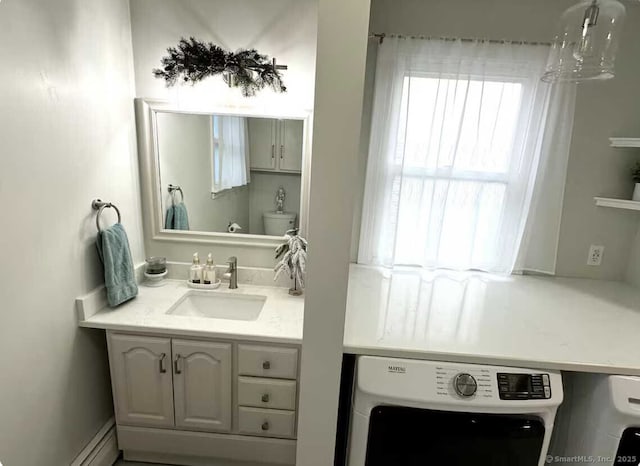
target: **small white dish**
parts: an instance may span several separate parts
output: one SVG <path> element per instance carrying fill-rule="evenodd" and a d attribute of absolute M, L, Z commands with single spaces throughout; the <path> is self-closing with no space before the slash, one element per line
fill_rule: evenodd
<path fill-rule="evenodd" d="M 160 274 L 150 274 L 145 272 L 144 275 L 146 279 L 145 284 L 147 286 L 155 287 L 162 286 L 163 286 L 165 282 L 164 279 L 167 275 L 168 271 L 166 271 Z"/>
<path fill-rule="evenodd" d="M 205 284 L 199 283 L 201 284 L 193 283 L 188 281 L 188 286 L 191 288 L 205 290 L 211 290 L 219 288 L 222 282 L 219 278 L 217 281 L 211 284 Z"/>

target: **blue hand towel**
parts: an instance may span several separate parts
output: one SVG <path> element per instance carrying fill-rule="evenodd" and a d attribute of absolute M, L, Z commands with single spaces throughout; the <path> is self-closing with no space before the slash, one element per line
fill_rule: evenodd
<path fill-rule="evenodd" d="M 187 210 L 185 204 L 181 202 L 171 206 L 167 209 L 165 221 L 165 229 L 182 230 L 189 230 L 189 226 Z"/>
<path fill-rule="evenodd" d="M 172 205 L 167 209 L 165 219 L 165 229 L 173 229 L 174 221 L 174 205 Z"/>
<path fill-rule="evenodd" d="M 181 203 L 174 205 L 174 229 L 179 230 L 189 230 L 189 226 L 187 210 L 185 204 L 181 202 Z"/>
<path fill-rule="evenodd" d="M 129 244 L 126 232 L 121 224 L 117 223 L 110 227 L 102 230 L 98 235 L 96 243 L 99 255 L 104 267 L 105 284 L 107 291 L 107 298 L 110 306 L 114 307 L 136 296 L 138 292 L 138 288 L 136 283 Z"/>

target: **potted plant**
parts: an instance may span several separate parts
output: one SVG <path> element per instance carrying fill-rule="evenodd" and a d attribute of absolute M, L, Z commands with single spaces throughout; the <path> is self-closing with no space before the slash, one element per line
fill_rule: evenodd
<path fill-rule="evenodd" d="M 282 273 L 286 273 L 293 281 L 293 287 L 289 289 L 289 294 L 298 296 L 302 294 L 305 284 L 306 259 L 307 255 L 307 241 L 298 234 L 298 228 L 286 231 L 285 238 L 285 242 L 276 248 L 276 259 L 280 259 L 274 269 L 275 273 L 274 282 Z"/>
<path fill-rule="evenodd" d="M 635 166 L 636 167 L 632 169 L 632 177 L 635 183 L 635 186 L 632 199 L 634 201 L 640 201 L 640 162 L 637 162 Z"/>

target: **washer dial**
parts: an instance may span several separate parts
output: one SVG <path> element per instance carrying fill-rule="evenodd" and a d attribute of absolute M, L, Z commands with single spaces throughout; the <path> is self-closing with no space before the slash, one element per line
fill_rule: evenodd
<path fill-rule="evenodd" d="M 467 373 L 460 373 L 455 376 L 453 381 L 453 385 L 456 392 L 459 396 L 466 397 L 471 397 L 476 393 L 477 389 L 477 382 L 475 378 L 471 375 Z"/>

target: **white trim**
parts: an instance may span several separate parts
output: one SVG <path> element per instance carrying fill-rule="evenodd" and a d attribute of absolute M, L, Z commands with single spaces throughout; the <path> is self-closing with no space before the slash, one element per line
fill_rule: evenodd
<path fill-rule="evenodd" d="M 111 417 L 97 433 L 74 460 L 70 466 L 112 466 L 117 459 L 120 453 L 117 442 L 115 422 L 114 417 Z"/>
<path fill-rule="evenodd" d="M 193 463 L 187 462 L 182 464 L 189 464 L 208 465 L 214 463 L 214 459 L 243 464 L 263 463 L 292 466 L 296 464 L 296 440 L 250 436 L 234 434 L 190 431 L 170 429 L 117 425 L 119 443 L 123 450 L 125 459 L 143 458 L 140 455 L 152 455 L 159 458 L 166 457 L 180 457 L 184 460 L 196 458 L 212 461 L 206 461 Z"/>
<path fill-rule="evenodd" d="M 157 154 L 157 131 L 156 112 L 161 111 L 169 111 L 177 113 L 217 114 L 233 116 L 254 116 L 264 118 L 295 119 L 304 120 L 303 167 L 306 167 L 311 157 L 310 150 L 311 112 L 305 111 L 268 114 L 251 109 L 242 109 L 241 114 L 237 109 L 224 107 L 214 108 L 204 111 L 199 108 L 192 110 L 173 107 L 168 102 L 139 98 L 135 102 L 142 199 L 143 209 L 143 222 L 145 234 L 152 240 L 191 243 L 219 244 L 228 246 L 245 247 L 274 248 L 282 242 L 282 237 L 218 232 L 176 231 L 164 229 L 161 196 L 162 191 L 160 182 L 159 165 Z M 305 233 L 307 222 L 307 205 L 308 174 L 302 173 L 302 186 L 300 219 L 301 233 Z"/>
<path fill-rule="evenodd" d="M 595 202 L 597 206 L 639 211 L 640 211 L 640 201 L 636 201 L 612 198 L 594 197 Z"/>
<path fill-rule="evenodd" d="M 640 148 L 640 138 L 623 138 L 613 137 L 609 138 L 611 147 L 622 148 Z"/>

